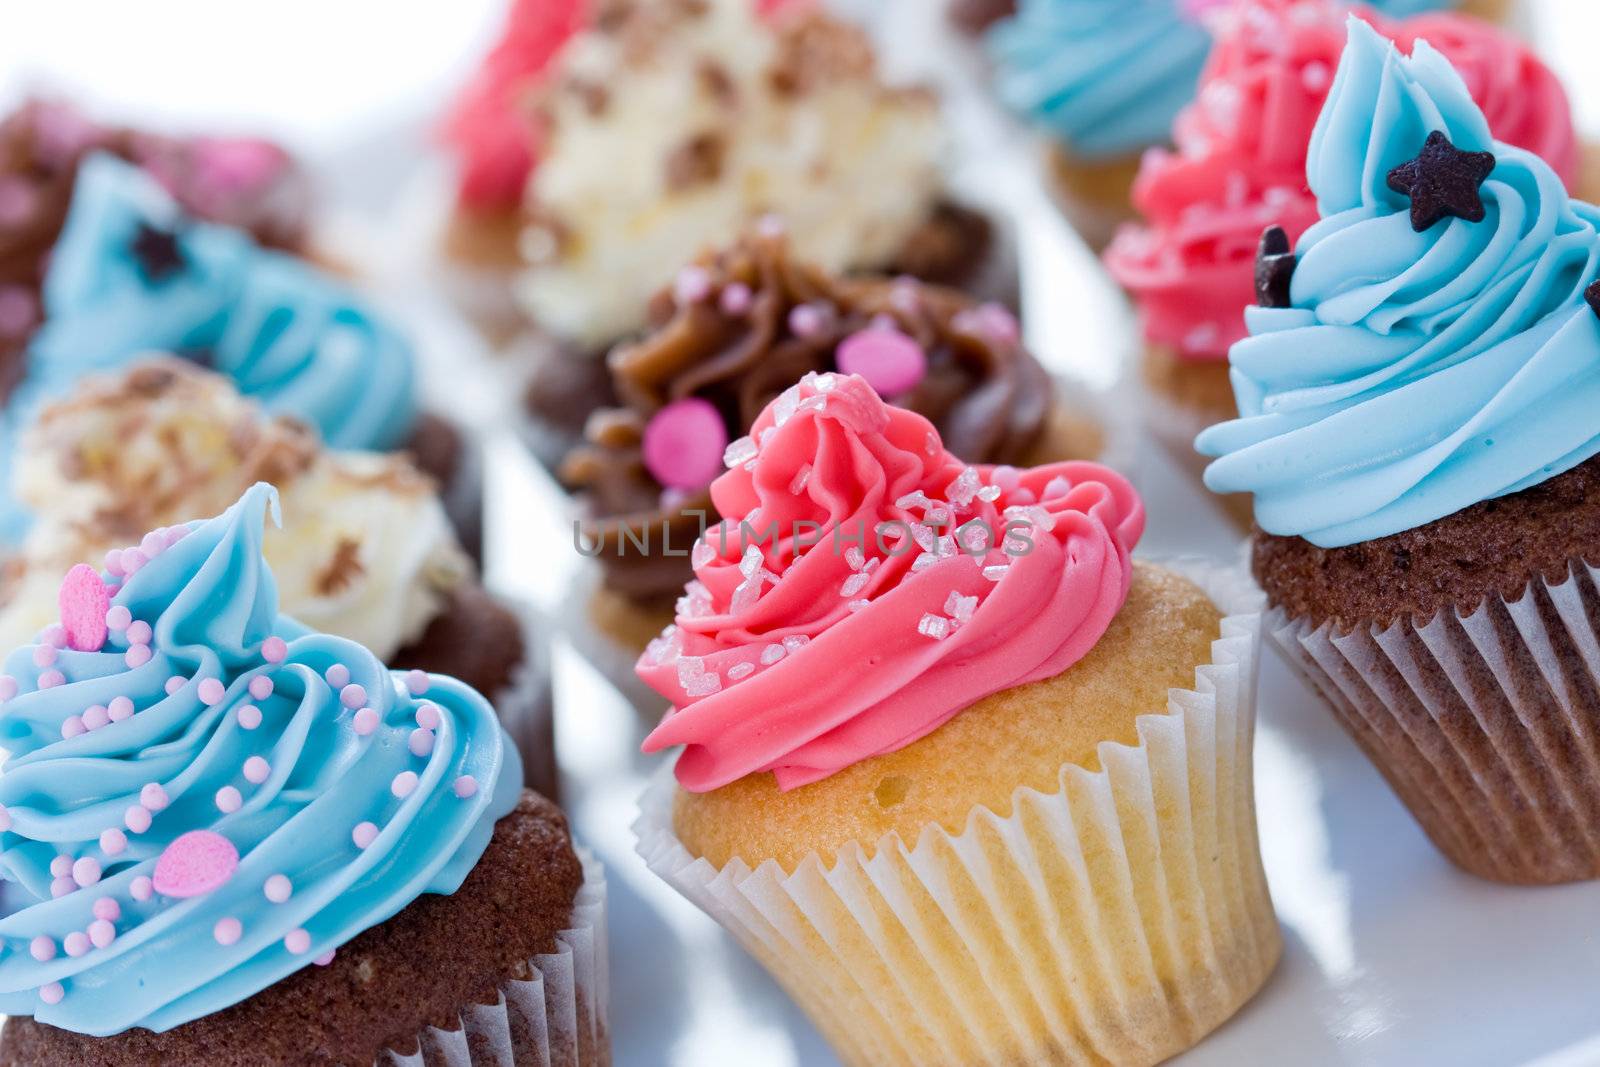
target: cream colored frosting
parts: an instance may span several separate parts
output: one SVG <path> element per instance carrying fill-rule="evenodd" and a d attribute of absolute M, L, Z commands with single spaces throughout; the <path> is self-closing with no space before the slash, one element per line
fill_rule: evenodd
<path fill-rule="evenodd" d="M 521 241 L 529 266 L 518 284 L 521 297 L 536 322 L 565 339 L 599 345 L 644 325 L 649 298 L 709 243 L 725 240 L 756 218 L 779 215 L 793 234 L 797 254 L 830 271 L 884 266 L 928 216 L 942 188 L 937 159 L 943 147 L 935 101 L 923 92 L 887 89 L 878 77 L 870 47 L 858 32 L 814 12 L 789 13 L 764 22 L 745 0 L 631 6 L 577 37 L 563 51 L 544 102 L 548 138 L 529 186 L 530 224 Z"/>

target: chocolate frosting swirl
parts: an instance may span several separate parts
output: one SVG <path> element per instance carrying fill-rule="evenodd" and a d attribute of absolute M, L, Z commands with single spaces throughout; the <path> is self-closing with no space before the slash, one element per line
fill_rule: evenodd
<path fill-rule="evenodd" d="M 676 597 L 690 573 L 687 550 L 699 532 L 702 510 L 707 524 L 718 520 L 708 494 L 665 491 L 643 464 L 642 438 L 650 417 L 668 403 L 690 397 L 707 400 L 722 414 L 730 440 L 744 434 L 767 404 L 809 372 L 836 372 L 835 352 L 843 340 L 875 324 L 889 323 L 922 346 L 928 371 L 911 390 L 889 400 L 930 419 L 951 452 L 975 463 L 1026 464 L 1045 433 L 1054 398 L 1049 374 L 1022 348 L 1010 314 L 993 305 L 979 305 L 963 293 L 902 277 L 835 277 L 792 256 L 782 234 L 755 231 L 721 252 L 709 253 L 688 269 L 707 283 L 696 299 L 681 299 L 677 287 L 665 289 L 652 300 L 649 333 L 612 351 L 607 361 L 622 407 L 600 410 L 589 420 L 584 439 L 568 456 L 561 470 L 564 481 L 585 493 L 590 511 L 580 530 L 597 549 L 608 588 L 638 601 Z M 796 309 L 804 309 L 811 328 L 797 333 L 794 323 Z"/>

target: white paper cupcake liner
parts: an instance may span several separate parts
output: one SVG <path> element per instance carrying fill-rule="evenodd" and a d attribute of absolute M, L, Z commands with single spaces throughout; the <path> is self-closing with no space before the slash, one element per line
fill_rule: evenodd
<path fill-rule="evenodd" d="M 447 1030 L 429 1027 L 418 1036 L 419 1050 L 410 1056 L 387 1052 L 374 1067 L 605 1067 L 611 1063 L 608 1023 L 609 988 L 605 874 L 599 862 L 581 848 L 577 849 L 585 877 L 575 900 L 570 928 L 557 934 L 558 951 L 534 957 L 528 964 L 531 980 L 504 982 L 496 1004 L 469 1007 L 461 1013 L 460 1026 Z"/>
<path fill-rule="evenodd" d="M 890 833 L 868 851 L 851 844 L 830 867 L 814 852 L 788 873 L 771 860 L 754 869 L 736 859 L 720 870 L 688 853 L 672 830 L 673 780 L 665 769 L 645 795 L 636 829 L 639 851 L 651 868 L 729 930 L 779 980 L 849 1064 L 1155 1063 L 1194 1044 L 1258 991 L 1282 950 L 1257 845 L 1252 779 L 1255 681 L 1260 632 L 1254 587 L 1242 572 L 1203 565 L 1177 565 L 1227 611 L 1211 662 L 1197 668 L 1194 689 L 1172 691 L 1167 709 L 1138 718 L 1138 745 L 1100 744 L 1101 771 L 1065 765 L 1053 795 L 1019 787 L 1008 819 L 977 808 L 959 835 L 931 825 L 911 844 Z"/>
<path fill-rule="evenodd" d="M 1293 665 L 1313 684 L 1442 852 L 1460 867 L 1485 878 L 1514 883 L 1556 883 L 1600 877 L 1600 598 L 1597 569 L 1578 563 L 1561 583 L 1534 580 L 1512 601 L 1491 595 L 1469 614 L 1445 609 L 1423 625 L 1408 619 L 1383 627 L 1367 623 L 1341 635 L 1329 622 L 1319 627 L 1274 608 L 1267 616 L 1267 628 Z"/>

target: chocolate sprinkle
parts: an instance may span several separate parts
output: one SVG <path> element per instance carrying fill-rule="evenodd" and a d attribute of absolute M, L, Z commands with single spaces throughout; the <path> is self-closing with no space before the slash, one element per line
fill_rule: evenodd
<path fill-rule="evenodd" d="M 1478 191 L 1496 165 L 1495 156 L 1489 152 L 1464 152 L 1454 146 L 1443 131 L 1436 130 L 1429 134 L 1419 155 L 1414 159 L 1391 170 L 1386 178 L 1389 188 L 1410 198 L 1412 228 L 1421 233 L 1448 215 L 1472 222 L 1482 221 L 1486 212 Z"/>
<path fill-rule="evenodd" d="M 1287 308 L 1291 306 L 1290 285 L 1298 258 L 1291 252 L 1287 232 L 1280 226 L 1274 225 L 1265 229 L 1260 239 L 1255 267 L 1255 287 L 1258 306 L 1270 308 Z"/>
<path fill-rule="evenodd" d="M 146 277 L 152 282 L 160 282 L 184 269 L 185 261 L 176 232 L 140 222 L 131 246 L 131 250 Z"/>

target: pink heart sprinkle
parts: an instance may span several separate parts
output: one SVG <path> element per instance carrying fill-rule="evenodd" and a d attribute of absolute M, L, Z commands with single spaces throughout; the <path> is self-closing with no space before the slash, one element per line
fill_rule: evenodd
<path fill-rule="evenodd" d="M 108 632 L 106 617 L 110 607 L 109 593 L 95 568 L 87 564 L 78 564 L 69 570 L 57 592 L 60 615 L 69 647 L 76 651 L 91 652 L 101 650 L 106 640 Z"/>
<path fill-rule="evenodd" d="M 890 398 L 903 394 L 919 384 L 927 372 L 927 359 L 922 347 L 913 339 L 900 331 L 874 328 L 861 331 L 845 339 L 836 350 L 836 363 L 842 373 L 862 376 L 882 397 Z"/>
<path fill-rule="evenodd" d="M 643 442 L 643 456 L 646 467 L 661 484 L 670 488 L 696 490 L 709 485 L 723 469 L 723 456 L 728 444 L 727 431 L 721 416 L 711 403 L 701 398 L 691 397 L 672 402 L 656 413 L 645 428 Z"/>
<path fill-rule="evenodd" d="M 225 884 L 238 868 L 239 854 L 231 841 L 216 832 L 205 830 L 196 830 L 182 834 L 168 845 L 157 860 L 153 880 L 154 889 L 163 895 L 179 898 L 190 898 L 208 893 Z"/>

